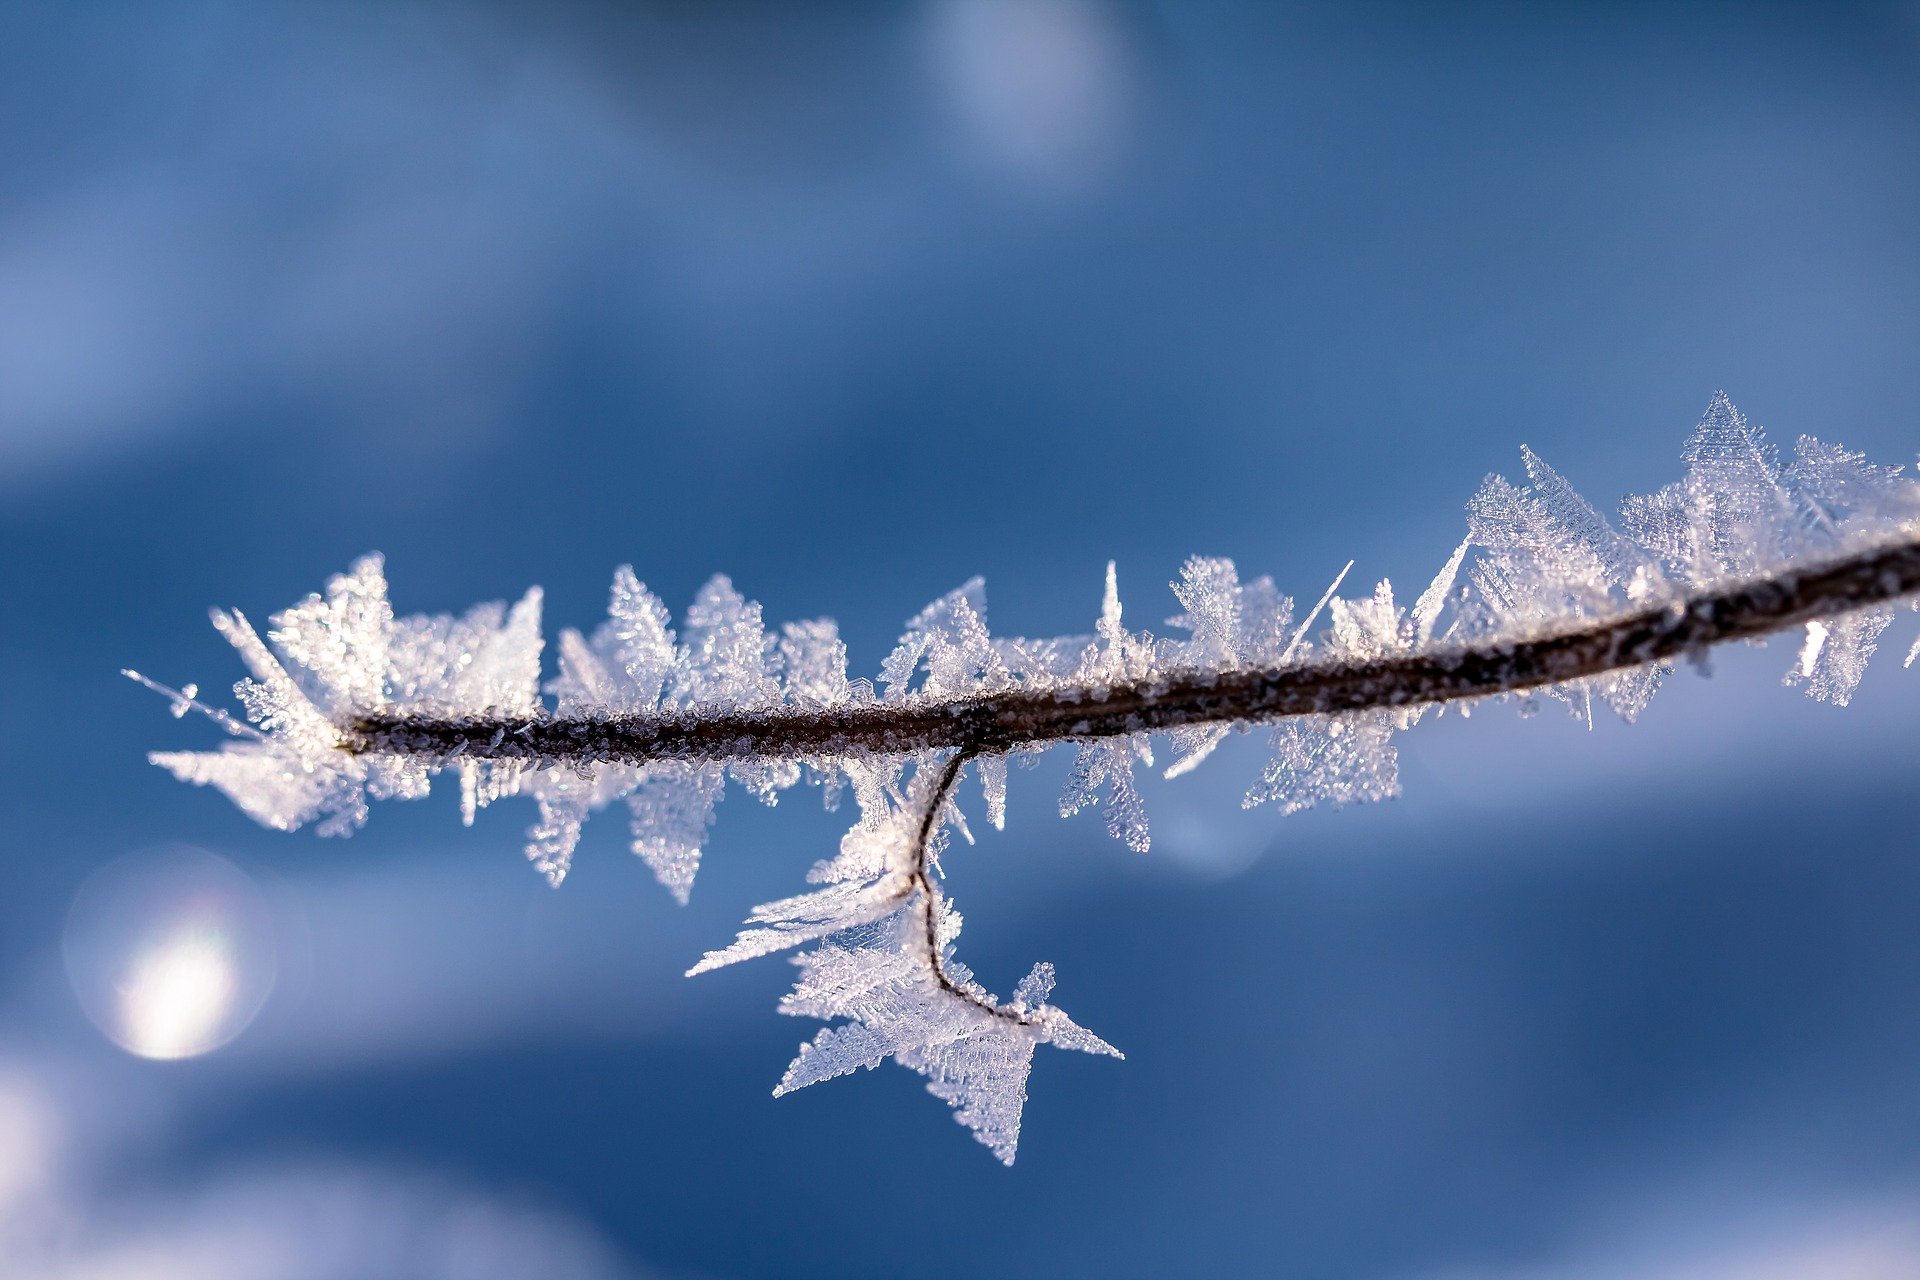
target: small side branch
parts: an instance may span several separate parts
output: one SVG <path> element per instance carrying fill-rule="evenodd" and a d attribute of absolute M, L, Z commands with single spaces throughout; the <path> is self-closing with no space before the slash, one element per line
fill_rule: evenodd
<path fill-rule="evenodd" d="M 976 756 L 972 750 L 961 750 L 945 763 L 918 826 L 907 890 L 908 895 L 917 893 L 917 910 L 923 930 L 928 968 L 936 983 L 947 993 L 996 1017 L 1017 1023 L 1025 1023 L 1027 1019 L 1017 1006 L 1007 1007 L 996 1004 L 955 982 L 945 967 L 939 936 L 935 889 L 930 868 L 933 842 L 940 818 L 965 767 Z"/>
<path fill-rule="evenodd" d="M 1920 538 L 1913 538 L 1531 638 L 1426 650 L 1372 661 L 1224 672 L 1191 672 L 1135 683 L 1011 690 L 961 699 L 918 698 L 811 709 L 680 711 L 633 717 L 454 719 L 368 715 L 345 729 L 342 747 L 357 753 L 556 762 L 641 764 L 661 760 L 801 759 L 854 754 L 901 754 L 952 749 L 968 756 L 1060 741 L 1087 740 L 1212 723 L 1259 722 L 1297 716 L 1438 703 L 1520 691 L 1667 660 L 1920 593 Z"/>

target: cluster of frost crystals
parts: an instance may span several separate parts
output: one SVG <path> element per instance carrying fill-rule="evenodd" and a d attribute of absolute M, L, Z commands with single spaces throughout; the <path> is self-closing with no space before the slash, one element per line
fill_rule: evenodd
<path fill-rule="evenodd" d="M 976 577 L 931 604 L 911 620 L 895 648 L 882 663 L 880 679 L 883 699 L 900 702 L 915 692 L 915 677 L 919 677 L 917 692 L 924 696 L 959 696 L 1005 688 L 1011 679 L 1010 670 L 987 630 L 984 581 Z"/>
<path fill-rule="evenodd" d="M 257 822 L 287 831 L 318 820 L 321 834 L 345 835 L 365 823 L 368 800 L 424 796 L 430 772 L 443 763 L 408 757 L 355 754 L 342 749 L 342 727 L 373 713 L 440 717 L 517 717 L 539 711 L 540 591 L 533 588 L 512 608 L 500 603 L 479 605 L 464 614 L 396 618 L 390 608 L 381 558 L 372 554 L 329 582 L 325 590 L 276 616 L 264 641 L 240 611 L 213 611 L 214 626 L 237 650 L 251 675 L 234 687 L 249 724 L 215 711 L 210 714 L 236 739 L 217 752 L 154 753 L 150 759 L 184 781 L 216 787 Z M 466 794 L 503 794 L 518 784 L 518 771 L 504 762 L 462 761 Z"/>
<path fill-rule="evenodd" d="M 1684 448 L 1685 476 L 1652 494 L 1626 498 L 1614 523 L 1532 450 L 1522 449 L 1526 484 L 1491 475 L 1467 506 L 1467 534 L 1408 609 L 1385 580 L 1355 599 L 1338 596 L 1351 562 L 1304 613 L 1265 576 L 1244 582 L 1230 559 L 1191 557 L 1171 586 L 1182 610 L 1165 638 L 1126 627 L 1112 564 L 1093 634 L 1036 639 L 993 636 L 977 577 L 912 617 L 874 682 L 848 678 L 846 648 L 828 619 L 767 628 L 759 607 L 718 576 L 701 588 L 676 632 L 666 607 L 625 567 L 615 573 L 607 618 L 590 636 L 564 629 L 542 702 L 540 593 L 451 615 L 395 617 L 377 555 L 274 619 L 264 639 L 237 610 L 213 615 L 251 674 L 236 687 L 246 722 L 159 684 L 177 712 L 203 710 L 233 737 L 221 751 L 152 756 L 182 780 L 217 787 L 262 824 L 346 835 L 365 821 L 368 800 L 424 796 L 435 772 L 458 775 L 464 817 L 497 798 L 523 794 L 538 806 L 526 853 L 555 884 L 566 874 L 588 816 L 623 802 L 634 849 L 677 900 L 686 901 L 720 800 L 729 781 L 768 804 L 803 779 L 819 785 L 830 808 L 850 788 L 861 814 L 835 856 L 812 869 L 812 890 L 757 907 L 736 941 L 699 961 L 693 973 L 800 946 L 802 975 L 783 1011 L 837 1022 L 800 1051 L 777 1093 L 892 1059 L 915 1070 L 997 1156 L 1012 1159 L 1033 1049 L 1042 1042 L 1104 1054 L 1114 1051 L 1047 1003 L 1053 972 L 1039 965 L 1006 1004 L 992 998 L 950 954 L 960 923 L 938 884 L 946 830 L 971 838 L 950 787 L 934 783 L 955 760 L 912 740 L 869 741 L 845 753 L 608 763 L 589 751 L 559 759 L 483 758 L 485 751 L 379 755 L 348 750 L 353 722 L 371 716 L 493 723 L 495 740 L 551 716 L 584 741 L 610 718 L 788 717 L 849 706 L 918 713 L 1012 693 L 1039 693 L 1070 705 L 1176 678 L 1189 684 L 1320 663 L 1345 667 L 1465 645 L 1496 647 L 1636 610 L 1673 606 L 1727 583 L 1837 556 L 1920 528 L 1920 483 L 1838 447 L 1803 436 L 1787 462 L 1723 395 L 1715 397 Z M 1423 707 L 1298 715 L 1272 730 L 1272 755 L 1244 800 L 1289 811 L 1391 797 L 1399 790 L 1396 736 L 1418 723 Z M 1136 770 L 1155 761 L 1146 731 L 1078 741 L 1060 812 L 1100 807 L 1111 835 L 1144 851 L 1150 837 Z M 1787 681 L 1837 705 L 1850 700 L 1893 610 L 1882 605 L 1810 623 Z M 1546 691 L 1592 723 L 1596 703 L 1632 721 L 1660 688 L 1663 667 L 1602 674 Z M 973 757 L 990 823 L 1004 824 L 1008 756 L 1050 745 L 1014 742 Z M 1235 725 L 1208 722 L 1169 731 L 1167 777 L 1196 768 Z"/>
<path fill-rule="evenodd" d="M 1285 665 L 1298 648 L 1319 612 L 1317 607 L 1299 627 L 1293 625 L 1294 600 L 1279 593 L 1270 577 L 1263 576 L 1243 586 L 1230 559 L 1194 556 L 1188 559 L 1172 589 L 1185 612 L 1168 624 L 1189 631 L 1189 640 L 1168 642 L 1166 660 L 1169 666 L 1220 673 Z M 1226 725 L 1199 725 L 1177 729 L 1170 734 L 1173 760 L 1166 775 L 1175 778 L 1199 766 L 1230 732 Z M 1343 569 L 1328 597 L 1346 575 Z"/>
<path fill-rule="evenodd" d="M 1154 760 L 1147 733 L 1080 742 L 1069 781 L 1060 801 L 1061 815 L 1067 817 L 1101 801 L 1100 789 L 1104 784 L 1107 832 L 1137 852 L 1149 849 L 1149 834 L 1144 805 L 1135 784 L 1133 769 L 1135 761 L 1152 768 Z M 1087 645 L 1070 681 L 1093 698 L 1103 697 L 1112 686 L 1144 680 L 1156 670 L 1157 647 L 1151 634 L 1130 632 L 1123 624 L 1115 564 L 1108 563 L 1101 618 L 1096 629 L 1096 639 Z"/>
<path fill-rule="evenodd" d="M 624 565 L 615 575 L 607 618 L 589 639 L 570 629 L 559 636 L 559 673 L 549 685 L 559 715 L 585 718 L 771 709 L 788 700 L 816 707 L 848 697 L 844 650 L 830 621 L 790 624 L 781 640 L 767 634 L 759 605 L 742 597 L 725 576 L 716 576 L 699 591 L 676 638 L 665 606 Z M 679 902 L 687 901 L 718 803 L 730 778 L 770 805 L 802 776 L 800 763 L 788 760 L 730 762 L 663 760 L 637 766 L 596 762 L 558 764 L 538 772 L 525 788 L 539 803 L 541 817 L 529 833 L 528 857 L 556 883 L 565 875 L 588 815 L 622 800 L 630 813 L 631 847 Z"/>
<path fill-rule="evenodd" d="M 624 565 L 615 575 L 607 618 L 589 639 L 573 629 L 560 632 L 557 675 L 547 686 L 558 716 L 587 719 L 726 711 L 769 711 L 784 706 L 820 708 L 870 695 L 864 682 L 848 682 L 844 646 L 831 619 L 788 623 L 777 637 L 767 632 L 758 603 L 745 599 L 725 576 L 716 576 L 699 591 L 676 637 L 667 608 Z M 678 902 L 687 902 L 720 799 L 729 779 L 769 805 L 806 775 L 825 786 L 831 802 L 843 780 L 839 761 L 743 760 L 664 760 L 635 765 L 588 761 L 563 762 L 532 772 L 521 789 L 539 804 L 539 819 L 529 831 L 528 857 L 556 884 L 566 874 L 587 817 L 598 810 L 623 801 L 630 817 L 631 846 Z"/>
<path fill-rule="evenodd" d="M 914 618 L 881 668 L 882 701 L 897 702 L 912 698 L 957 699 L 987 695 L 1017 687 L 1040 690 L 1074 690 L 1079 697 L 1098 698 L 1113 686 L 1148 678 L 1161 668 L 1160 646 L 1150 634 L 1124 628 L 1114 565 L 1108 565 L 1101 617 L 1094 635 L 1036 639 L 992 636 L 987 626 L 984 583 L 977 577 L 931 604 Z M 1059 804 L 1063 817 L 1104 803 L 1109 832 L 1135 850 L 1148 849 L 1147 820 L 1133 776 L 1136 761 L 1150 767 L 1154 760 L 1145 734 L 1078 743 L 1075 767 Z M 1002 827 L 1005 813 L 1006 755 L 991 755 L 979 761 L 981 784 L 990 823 Z"/>
<path fill-rule="evenodd" d="M 1628 498 L 1621 509 L 1628 531 L 1682 583 L 1693 587 L 1761 573 L 1785 564 L 1827 556 L 1876 541 L 1920 516 L 1920 486 L 1900 475 L 1900 469 L 1871 466 L 1863 456 L 1805 435 L 1797 440 L 1794 460 L 1785 466 L 1762 432 L 1721 395 L 1716 397 L 1685 448 L 1686 477 L 1652 494 Z M 1800 656 L 1786 682 L 1805 684 L 1811 697 L 1846 706 L 1894 610 L 1881 606 L 1808 624 Z"/>
<path fill-rule="evenodd" d="M 931 900 L 937 946 L 950 987 L 936 979 L 927 959 L 929 943 L 916 913 L 903 912 L 834 936 L 797 959 L 803 975 L 779 1007 L 783 1013 L 824 1019 L 847 1018 L 849 1022 L 825 1029 L 801 1048 L 774 1091 L 776 1096 L 891 1059 L 927 1077 L 927 1089 L 955 1109 L 955 1118 L 1004 1163 L 1013 1163 L 1034 1049 L 1041 1044 L 1118 1057 L 1120 1052 L 1045 1001 L 1055 982 L 1051 965 L 1036 964 L 1006 1005 L 998 1004 L 949 953 L 960 919 L 937 891 Z"/>
<path fill-rule="evenodd" d="M 1683 450 L 1686 475 L 1653 493 L 1627 497 L 1620 508 L 1624 533 L 1616 531 L 1535 456 L 1526 455 L 1534 490 L 1563 528 L 1573 529 L 1600 565 L 1588 571 L 1587 585 L 1603 602 L 1645 604 L 1843 554 L 1904 532 L 1920 514 L 1920 486 L 1896 469 L 1874 466 L 1861 455 L 1804 435 L 1797 440 L 1793 460 L 1784 463 L 1761 429 L 1743 416 L 1724 394 L 1716 394 Z M 1805 641 L 1786 682 L 1805 684 L 1810 696 L 1840 705 L 1848 704 L 1894 608 L 1879 606 L 1808 624 Z M 1589 681 L 1624 717 L 1632 718 L 1651 696 L 1660 674 L 1650 669 Z M 1535 557 L 1534 566 L 1552 563 L 1563 574 L 1568 566 L 1552 557 Z"/>
<path fill-rule="evenodd" d="M 1247 807 L 1272 802 L 1288 814 L 1318 803 L 1340 804 L 1385 799 L 1398 793 L 1398 760 L 1392 734 L 1404 724 L 1404 712 L 1376 710 L 1300 717 L 1281 722 L 1272 733 L 1273 754 L 1260 779 L 1242 801 Z M 1390 582 L 1381 581 L 1374 596 L 1360 601 L 1330 600 L 1331 625 L 1322 656 L 1360 660 L 1381 657 L 1406 649 L 1411 632 L 1393 598 Z"/>
<path fill-rule="evenodd" d="M 1383 800 L 1399 794 L 1398 757 L 1393 734 L 1411 728 L 1422 717 L 1423 708 L 1412 707 L 1296 717 L 1279 723 L 1272 735 L 1273 753 L 1260 778 L 1242 800 L 1245 807 L 1275 802 L 1285 814 L 1323 803 L 1337 805 Z M 1468 547 L 1463 541 L 1407 613 L 1395 603 L 1390 581 L 1380 580 L 1372 596 L 1352 600 L 1333 597 L 1331 587 L 1320 603 L 1327 609 L 1330 626 L 1313 653 L 1318 662 L 1364 662 L 1407 653 L 1430 644 Z"/>
<path fill-rule="evenodd" d="M 395 617 L 379 556 L 368 556 L 318 594 L 275 617 L 264 641 L 240 612 L 215 611 L 214 625 L 232 642 L 253 675 L 235 687 L 248 724 L 157 685 L 180 705 L 204 709 L 236 739 L 217 752 L 157 753 L 151 758 L 186 781 L 215 786 L 263 824 L 288 830 L 319 820 L 322 834 L 347 834 L 365 822 L 368 799 L 423 796 L 434 773 L 449 770 L 458 775 L 464 820 L 499 797 L 527 795 L 538 803 L 538 819 L 529 831 L 528 856 L 555 884 L 565 876 L 587 816 L 619 800 L 628 805 L 633 848 L 680 901 L 689 891 L 718 801 L 729 778 L 769 803 L 803 776 L 801 761 L 664 761 L 635 766 L 597 762 L 360 754 L 341 748 L 348 728 L 364 716 L 523 721 L 550 715 L 588 720 L 678 712 L 825 706 L 860 695 L 864 683 L 848 684 L 844 649 L 830 620 L 789 624 L 778 639 L 767 634 L 759 608 L 718 576 L 699 591 L 677 638 L 664 605 L 625 566 L 615 574 L 607 618 L 589 639 L 570 629 L 559 633 L 551 710 L 541 701 L 540 593 L 536 587 L 515 605 L 481 604 L 465 614 Z M 817 781 L 839 782 L 835 761 L 808 762 Z"/>
<path fill-rule="evenodd" d="M 1671 586 L 1656 557 L 1621 533 L 1538 455 L 1523 446 L 1522 457 L 1532 488 L 1521 487 L 1498 475 L 1489 476 L 1468 505 L 1469 542 L 1478 552 L 1469 574 L 1471 591 L 1456 622 L 1463 638 L 1525 635 L 1647 604 L 1668 594 Z M 1595 696 L 1631 722 L 1655 694 L 1665 669 L 1658 665 L 1598 676 L 1548 693 L 1567 702 L 1591 724 Z"/>
<path fill-rule="evenodd" d="M 1119 1057 L 1119 1052 L 1046 1001 L 1055 982 L 1051 964 L 1038 964 L 1004 1005 L 981 987 L 951 953 L 961 921 L 925 866 L 936 856 L 940 839 L 937 826 L 923 855 L 919 838 L 939 761 L 922 760 L 903 796 L 897 783 L 899 765 L 850 764 L 862 819 L 844 836 L 838 856 L 815 866 L 808 877 L 822 888 L 757 907 L 734 944 L 706 955 L 688 976 L 809 943 L 819 944 L 795 958 L 802 975 L 779 1007 L 783 1013 L 840 1022 L 804 1044 L 773 1092 L 778 1096 L 891 1059 L 927 1077 L 929 1091 L 955 1108 L 955 1118 L 1006 1164 L 1014 1160 L 1033 1052 L 1040 1043 Z M 958 819 L 950 807 L 940 815 L 943 822 Z"/>

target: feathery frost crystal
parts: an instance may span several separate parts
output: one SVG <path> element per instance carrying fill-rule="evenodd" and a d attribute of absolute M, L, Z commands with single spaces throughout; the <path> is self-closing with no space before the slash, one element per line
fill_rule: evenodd
<path fill-rule="evenodd" d="M 1102 808 L 1108 832 L 1136 851 L 1150 843 L 1135 769 L 1156 766 L 1150 736 L 1162 732 L 1169 778 L 1200 765 L 1228 731 L 1271 719 L 1273 754 L 1244 799 L 1284 811 L 1393 797 L 1399 789 L 1395 738 L 1452 698 L 1550 695 L 1591 724 L 1598 705 L 1631 722 L 1655 695 L 1678 650 L 1642 649 L 1648 629 L 1695 627 L 1681 650 L 1804 621 L 1804 640 L 1784 679 L 1818 699 L 1845 706 L 1911 581 L 1885 569 L 1823 616 L 1794 602 L 1795 584 L 1847 556 L 1913 549 L 1920 532 L 1920 483 L 1806 436 L 1788 464 L 1723 396 L 1716 396 L 1685 447 L 1680 481 L 1623 502 L 1617 527 L 1535 452 L 1522 448 L 1526 485 L 1491 475 L 1467 505 L 1467 535 L 1407 610 L 1386 581 L 1355 597 L 1338 596 L 1350 564 L 1303 614 L 1266 576 L 1243 583 L 1232 560 L 1194 556 L 1171 587 L 1181 610 L 1164 637 L 1127 628 L 1112 565 L 1094 635 L 1033 640 L 992 635 L 979 578 L 941 597 L 913 618 L 873 682 L 848 678 L 846 650 L 831 620 L 788 623 L 775 634 L 725 576 L 701 588 L 676 635 L 668 610 L 625 566 L 615 572 L 607 618 L 589 635 L 562 629 L 544 687 L 539 591 L 453 615 L 396 617 L 377 554 L 274 618 L 264 639 L 238 610 L 212 614 L 250 674 L 234 687 L 245 721 L 139 675 L 134 678 L 213 719 L 233 738 L 220 751 L 155 753 L 151 759 L 184 781 L 216 787 L 263 825 L 346 836 L 366 820 L 369 800 L 424 797 L 435 774 L 457 776 L 463 816 L 511 795 L 535 801 L 526 855 L 555 885 L 565 877 L 587 817 L 618 802 L 627 809 L 632 847 L 676 900 L 687 901 L 720 800 L 730 781 L 767 805 L 805 780 L 833 807 L 850 792 L 859 815 L 835 855 L 812 868 L 813 890 L 756 908 L 736 941 L 701 958 L 689 975 L 795 947 L 800 976 L 780 1011 L 834 1023 L 800 1048 L 776 1095 L 891 1059 L 914 1070 L 1000 1160 L 1013 1161 L 1034 1048 L 1041 1044 L 1120 1056 L 1049 1002 L 1055 973 L 1039 963 L 1005 1003 L 985 991 L 952 955 L 961 920 L 942 890 L 939 859 L 951 831 L 970 839 L 955 787 L 972 768 L 989 822 L 1004 823 L 1008 755 L 1071 741 L 1077 753 L 1060 812 Z M 1573 679 L 1513 674 L 1518 651 L 1567 634 L 1609 645 Z M 1263 712 L 1262 691 L 1317 682 L 1361 690 Z M 1735 592 L 1746 610 L 1782 620 L 1715 632 L 1716 593 Z"/>

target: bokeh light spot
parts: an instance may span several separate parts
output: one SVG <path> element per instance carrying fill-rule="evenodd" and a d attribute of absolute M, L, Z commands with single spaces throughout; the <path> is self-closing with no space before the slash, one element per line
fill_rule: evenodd
<path fill-rule="evenodd" d="M 198 1057 L 229 1042 L 248 1026 L 270 992 L 277 969 L 273 918 L 258 887 L 232 863 L 199 849 L 170 847 L 136 853 L 110 864 L 81 887 L 69 916 L 64 946 L 67 969 L 82 1008 L 112 1041 L 131 1054 L 156 1060 Z"/>

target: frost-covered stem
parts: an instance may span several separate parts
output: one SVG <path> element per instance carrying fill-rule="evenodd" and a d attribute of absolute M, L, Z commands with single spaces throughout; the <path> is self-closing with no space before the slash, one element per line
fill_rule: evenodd
<path fill-rule="evenodd" d="M 963 748 L 945 763 L 917 829 L 908 892 L 918 892 L 918 911 L 923 929 L 929 972 L 944 991 L 996 1017 L 1019 1023 L 1029 1021 L 1018 1009 L 999 1006 L 955 982 L 947 971 L 943 960 L 935 907 L 935 889 L 930 868 L 934 836 L 940 819 L 965 767 L 977 753 Z"/>
<path fill-rule="evenodd" d="M 1920 536 L 1821 561 L 1534 637 L 1431 649 L 1373 660 L 1222 672 L 1188 671 L 1130 683 L 1023 688 L 954 699 L 920 697 L 814 708 L 684 710 L 644 716 L 597 718 L 530 717 L 454 719 L 367 715 L 346 728 L 341 746 L 348 751 L 391 755 L 639 764 L 660 760 L 727 760 L 955 751 L 953 777 L 967 758 L 1026 745 L 1102 738 L 1212 723 L 1249 722 L 1453 701 L 1521 691 L 1671 659 L 1920 592 Z M 953 783 L 949 778 L 936 798 L 935 813 Z"/>

